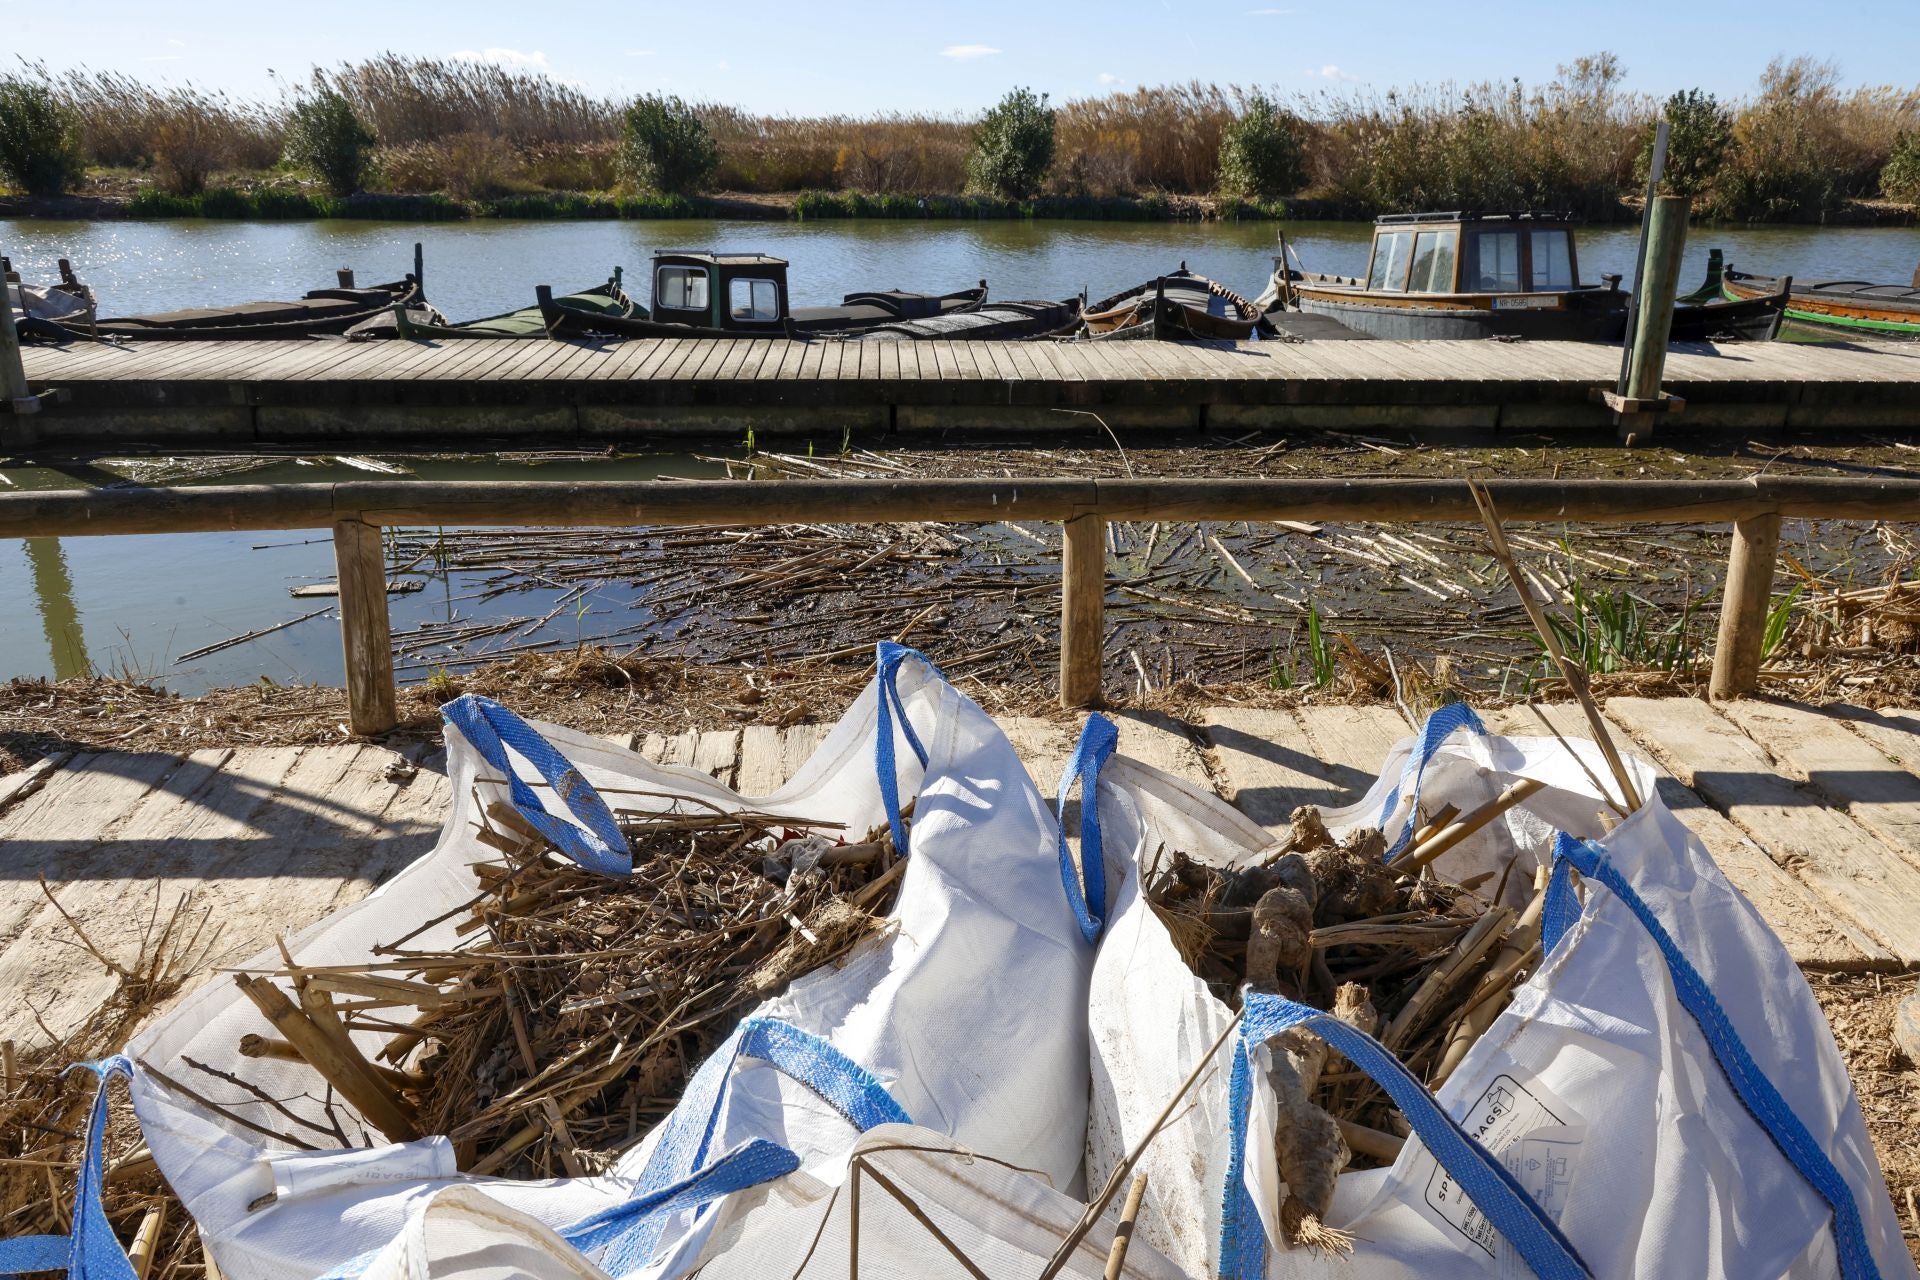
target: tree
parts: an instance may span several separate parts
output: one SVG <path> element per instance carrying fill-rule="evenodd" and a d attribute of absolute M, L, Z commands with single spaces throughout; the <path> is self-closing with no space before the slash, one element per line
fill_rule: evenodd
<path fill-rule="evenodd" d="M 1902 130 L 1893 142 L 1888 160 L 1880 173 L 1880 187 L 1883 195 L 1892 200 L 1912 206 L 1920 207 L 1920 132 Z"/>
<path fill-rule="evenodd" d="M 370 168 L 372 149 L 377 140 L 373 131 L 364 123 L 344 95 L 317 81 L 312 92 L 300 97 L 289 112 L 286 123 L 285 158 L 291 164 L 316 174 L 333 195 L 344 196 L 360 191 Z"/>
<path fill-rule="evenodd" d="M 973 148 L 966 165 L 972 187 L 1003 198 L 1026 199 L 1037 191 L 1051 166 L 1055 148 L 1055 111 L 1047 106 L 1047 95 L 1036 95 L 1028 88 L 1018 88 L 1008 93 L 996 106 L 987 112 L 973 131 Z"/>
<path fill-rule="evenodd" d="M 0 77 L 0 172 L 11 185 L 33 196 L 57 196 L 69 188 L 82 169 L 71 116 L 44 80 L 36 82 L 17 76 Z"/>
<path fill-rule="evenodd" d="M 1667 193 L 1692 197 L 1706 193 L 1726 161 L 1734 140 L 1734 122 L 1732 114 L 1720 105 L 1713 95 L 1694 88 L 1674 93 L 1665 104 L 1662 112 L 1670 127 L 1668 150 L 1663 187 Z M 1643 184 L 1650 170 L 1655 129 L 1650 128 L 1637 165 L 1638 178 Z"/>
<path fill-rule="evenodd" d="M 636 100 L 626 111 L 621 150 L 622 172 L 637 187 L 675 195 L 699 189 L 711 179 L 719 164 L 718 147 L 696 110 L 677 96 L 647 95 Z"/>
<path fill-rule="evenodd" d="M 1265 95 L 1256 92 L 1247 99 L 1243 113 L 1224 127 L 1219 154 L 1219 185 L 1223 192 L 1268 201 L 1295 193 L 1306 181 L 1304 150 L 1296 121 Z"/>

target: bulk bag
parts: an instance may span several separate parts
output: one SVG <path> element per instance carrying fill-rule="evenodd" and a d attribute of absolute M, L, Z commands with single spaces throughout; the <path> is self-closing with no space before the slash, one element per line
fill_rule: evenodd
<path fill-rule="evenodd" d="M 505 801 L 582 865 L 621 875 L 627 848 L 596 788 L 617 788 L 737 810 L 796 814 L 862 831 L 889 820 L 908 858 L 891 926 L 834 967 L 808 974 L 754 1012 L 693 1077 L 678 1108 L 604 1176 L 534 1182 L 422 1175 L 419 1143 L 400 1149 L 388 1174 L 363 1167 L 314 1193 L 256 1206 L 273 1182 L 273 1161 L 293 1153 L 245 1122 L 276 1131 L 290 1125 L 249 1093 L 189 1067 L 187 1058 L 233 1074 L 320 1125 L 313 1077 L 302 1064 L 240 1057 L 240 1036 L 264 1029 L 256 1009 L 227 982 L 211 982 L 133 1042 L 135 1107 L 156 1159 L 226 1273 L 261 1280 L 355 1273 L 398 1236 L 432 1193 L 465 1184 L 598 1252 L 643 1237 L 664 1256 L 692 1234 L 716 1198 L 791 1170 L 832 1171 L 862 1128 L 912 1119 L 989 1158 L 1034 1171 L 1062 1189 L 1077 1185 L 1086 1128 L 1085 1001 L 1092 953 L 1059 886 L 1056 823 L 998 726 L 913 650 L 882 644 L 876 677 L 792 780 L 773 795 L 746 799 L 695 769 L 658 765 L 587 735 L 522 721 L 494 703 L 463 698 L 447 708 L 452 809 L 437 847 L 370 896 L 289 940 L 302 967 L 361 962 L 378 946 L 447 914 L 407 944 L 418 949 L 455 946 L 455 910 L 473 897 L 470 863 L 499 857 L 472 835 L 487 804 Z M 278 951 L 267 951 L 244 967 L 279 970 Z M 914 803 L 910 844 L 899 817 L 907 800 Z M 336 1101 L 352 1132 L 365 1127 Z"/>
<path fill-rule="evenodd" d="M 1471 712 L 1450 708 L 1392 751 L 1384 774 L 1360 804 L 1323 815 L 1334 831 L 1376 824 L 1395 847 L 1417 808 L 1472 807 L 1522 777 L 1547 785 L 1440 864 L 1448 878 L 1507 866 L 1553 866 L 1543 921 L 1543 961 L 1427 1106 L 1425 1091 L 1370 1038 L 1316 1010 L 1251 995 L 1228 1062 L 1216 1063 L 1190 1097 L 1191 1113 L 1146 1149 L 1153 1178 L 1141 1232 L 1187 1271 L 1241 1279 L 1343 1275 L 1394 1280 L 1525 1274 L 1766 1280 L 1776 1277 L 1915 1277 L 1838 1048 L 1811 991 L 1772 931 L 1659 799 L 1650 768 L 1627 761 L 1643 805 L 1609 831 L 1601 783 L 1608 767 L 1592 742 L 1487 735 Z M 1105 877 L 1082 874 L 1083 894 L 1110 898 L 1089 1004 L 1094 1069 L 1087 1176 L 1096 1183 L 1144 1130 L 1232 1016 L 1188 969 L 1140 890 L 1141 860 L 1163 845 L 1223 866 L 1244 865 L 1272 852 L 1271 838 L 1222 803 L 1146 766 L 1089 752 L 1072 778 L 1083 783 Z M 1267 1037 L 1297 1025 L 1315 1031 L 1388 1090 L 1416 1131 L 1392 1167 L 1342 1175 L 1327 1224 L 1354 1235 L 1354 1254 L 1343 1259 L 1278 1244 L 1271 1108 L 1260 1057 Z"/>

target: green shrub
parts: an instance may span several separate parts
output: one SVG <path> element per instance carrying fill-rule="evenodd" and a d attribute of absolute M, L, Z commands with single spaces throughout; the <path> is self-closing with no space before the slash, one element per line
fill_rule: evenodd
<path fill-rule="evenodd" d="M 1013 90 L 983 116 L 973 133 L 973 148 L 966 163 L 970 184 L 979 191 L 1004 198 L 1025 199 L 1038 190 L 1052 164 L 1055 146 L 1055 111 L 1047 106 L 1047 95 L 1035 95 L 1030 89 L 1020 88 Z"/>
<path fill-rule="evenodd" d="M 680 195 L 706 186 L 719 164 L 718 149 L 707 128 L 692 106 L 674 96 L 648 95 L 636 100 L 625 112 L 620 158 L 624 175 L 636 188 Z"/>
<path fill-rule="evenodd" d="M 80 159 L 70 114 L 53 94 L 51 85 L 14 76 L 0 77 L 0 175 L 15 187 L 35 196 L 59 195 L 68 189 L 81 170 Z"/>
<path fill-rule="evenodd" d="M 181 196 L 148 187 L 136 191 L 127 204 L 128 217 L 144 219 L 155 219 L 197 217 L 201 212 L 199 201 L 194 197 Z"/>
<path fill-rule="evenodd" d="M 1920 131 L 1903 131 L 1895 138 L 1888 160 L 1880 173 L 1880 189 L 1887 198 L 1912 206 L 1920 206 Z"/>
<path fill-rule="evenodd" d="M 345 97 L 325 84 L 316 84 L 311 92 L 301 96 L 287 113 L 285 129 L 285 157 L 288 163 L 317 175 L 329 192 L 340 197 L 354 194 L 364 187 L 376 138 Z"/>
<path fill-rule="evenodd" d="M 1248 98 L 1244 112 L 1225 126 L 1219 151 L 1219 185 L 1222 193 L 1268 201 L 1296 193 L 1306 181 L 1305 154 L 1297 124 L 1276 103 L 1257 91 Z"/>
<path fill-rule="evenodd" d="M 1663 191 L 1670 194 L 1692 197 L 1707 194 L 1722 169 L 1734 142 L 1734 117 L 1720 105 L 1714 95 L 1693 88 L 1672 94 L 1664 105 L 1663 114 L 1670 127 Z M 1637 163 L 1635 180 L 1643 186 L 1650 170 L 1656 125 L 1649 128 Z"/>

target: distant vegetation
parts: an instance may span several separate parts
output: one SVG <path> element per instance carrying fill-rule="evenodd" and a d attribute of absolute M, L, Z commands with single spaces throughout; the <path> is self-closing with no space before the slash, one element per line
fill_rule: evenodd
<path fill-rule="evenodd" d="M 1769 65 L 1749 97 L 1724 101 L 1686 87 L 1664 100 L 1623 91 L 1623 67 L 1608 53 L 1574 60 L 1549 83 L 1438 84 L 1291 95 L 1198 83 L 1142 88 L 1054 105 L 1019 89 L 979 119 L 907 114 L 852 117 L 757 116 L 732 107 L 649 97 L 634 103 L 603 98 L 537 73 L 473 61 L 386 56 L 322 71 L 275 102 L 245 101 L 190 86 L 155 87 L 117 73 L 51 72 L 32 64 L 0 80 L 0 174 L 16 190 L 142 193 L 142 208 L 261 208 L 260 217 L 431 197 L 453 216 L 509 210 L 581 217 L 652 207 L 700 209 L 685 192 L 807 193 L 794 204 L 802 216 L 1157 216 L 1206 209 L 1257 217 L 1282 210 L 1348 217 L 1425 207 L 1563 207 L 1597 220 L 1625 216 L 1643 178 L 1653 123 L 1663 112 L 1674 126 L 1668 189 L 1692 195 L 1702 216 L 1741 220 L 1824 220 L 1858 200 L 1920 201 L 1920 88 L 1844 87 L 1832 65 L 1797 58 Z"/>

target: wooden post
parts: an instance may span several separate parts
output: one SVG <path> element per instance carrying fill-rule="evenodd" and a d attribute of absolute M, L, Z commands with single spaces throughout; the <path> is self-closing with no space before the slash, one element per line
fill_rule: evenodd
<path fill-rule="evenodd" d="M 1691 199 L 1681 196 L 1657 196 L 1649 221 L 1648 244 L 1642 277 L 1636 281 L 1635 331 L 1624 396 L 1628 404 L 1638 411 L 1646 402 L 1661 400 L 1661 384 L 1684 253 Z M 1645 443 L 1651 439 L 1654 417 L 1635 410 L 1621 415 L 1620 438 L 1629 443 Z"/>
<path fill-rule="evenodd" d="M 1710 696 L 1716 700 L 1738 699 L 1751 692 L 1757 685 L 1765 631 L 1771 604 L 1771 592 L 1782 516 L 1773 512 L 1735 521 L 1710 685 Z"/>
<path fill-rule="evenodd" d="M 1100 701 L 1104 638 L 1105 559 L 1107 536 L 1106 520 L 1096 515 L 1081 515 L 1063 521 L 1060 697 L 1063 707 L 1080 709 Z"/>
<path fill-rule="evenodd" d="M 32 413 L 38 410 L 40 401 L 29 392 L 17 331 L 14 322 L 10 291 L 0 285 L 0 400 L 4 400 L 10 412 L 14 414 Z"/>
<path fill-rule="evenodd" d="M 424 269 L 423 242 L 415 242 L 413 256 L 415 285 L 420 298 L 424 302 L 425 298 L 424 287 Z"/>
<path fill-rule="evenodd" d="M 350 518 L 336 521 L 333 527 L 338 582 L 346 690 L 349 698 L 349 726 L 353 734 L 367 736 L 382 734 L 397 725 L 397 714 L 381 527 Z"/>
<path fill-rule="evenodd" d="M 344 267 L 337 270 L 337 284 L 340 289 L 352 289 L 356 288 L 354 270 Z"/>

